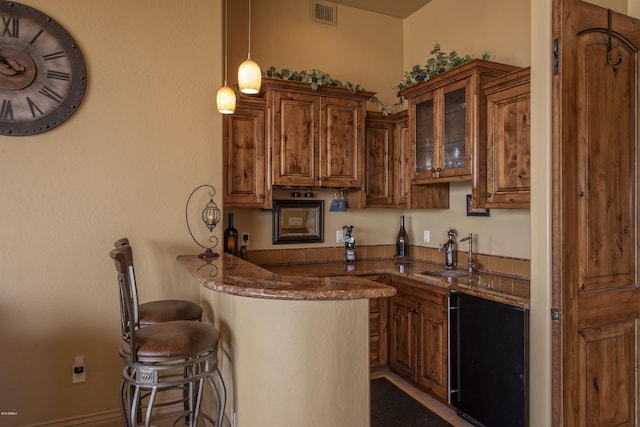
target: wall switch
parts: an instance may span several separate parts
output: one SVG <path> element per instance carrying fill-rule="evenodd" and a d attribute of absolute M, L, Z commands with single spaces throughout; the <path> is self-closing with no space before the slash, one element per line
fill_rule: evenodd
<path fill-rule="evenodd" d="M 343 230 L 336 230 L 336 242 L 340 242 L 340 243 L 344 242 L 344 234 Z"/>
<path fill-rule="evenodd" d="M 84 362 L 84 356 L 76 356 L 74 359 L 74 364 L 72 368 L 72 383 L 78 383 L 85 382 L 86 378 L 85 379 L 86 368 Z"/>
<path fill-rule="evenodd" d="M 430 241 L 430 230 L 424 230 L 424 235 L 423 239 L 424 243 L 429 243 Z"/>

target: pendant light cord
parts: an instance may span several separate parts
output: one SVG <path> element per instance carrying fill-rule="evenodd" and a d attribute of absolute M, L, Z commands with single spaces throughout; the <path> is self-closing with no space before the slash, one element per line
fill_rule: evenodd
<path fill-rule="evenodd" d="M 251 0 L 249 0 L 248 3 L 248 59 L 252 58 L 251 57 L 251 30 Z"/>
<path fill-rule="evenodd" d="M 225 66 L 224 75 L 224 86 L 227 86 L 228 61 L 227 57 L 228 53 L 228 5 L 227 0 L 225 0 L 225 41 L 224 64 L 224 68 Z"/>

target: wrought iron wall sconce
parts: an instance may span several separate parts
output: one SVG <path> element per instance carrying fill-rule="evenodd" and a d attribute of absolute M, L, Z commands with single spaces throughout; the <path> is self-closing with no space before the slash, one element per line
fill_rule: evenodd
<path fill-rule="evenodd" d="M 216 258 L 220 255 L 212 250 L 218 245 L 218 238 L 212 234 L 220 220 L 221 214 L 219 209 L 213 199 L 216 193 L 215 187 L 205 184 L 197 187 L 193 190 L 188 199 L 185 208 L 185 219 L 188 230 L 193 240 L 201 247 L 206 250 L 199 255 L 199 258 Z M 201 212 L 200 217 L 205 227 L 209 230 L 208 245 L 200 243 L 194 234 L 191 227 L 189 219 L 190 204 L 191 200 L 197 191 L 204 188 L 208 188 L 211 190 L 208 193 L 210 201 L 204 206 Z"/>

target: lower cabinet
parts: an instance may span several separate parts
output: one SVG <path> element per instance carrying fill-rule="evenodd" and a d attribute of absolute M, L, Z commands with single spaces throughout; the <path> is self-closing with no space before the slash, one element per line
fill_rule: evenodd
<path fill-rule="evenodd" d="M 389 365 L 390 369 L 441 401 L 446 403 L 448 396 L 448 291 L 404 279 L 392 278 L 389 284 L 397 288 L 398 294 L 390 298 L 389 305 Z"/>
<path fill-rule="evenodd" d="M 370 372 L 374 372 L 384 370 L 388 367 L 388 335 L 387 331 L 388 311 L 388 304 L 389 298 L 369 299 L 370 309 L 369 315 L 370 317 L 369 328 L 370 332 L 369 336 L 370 346 Z"/>

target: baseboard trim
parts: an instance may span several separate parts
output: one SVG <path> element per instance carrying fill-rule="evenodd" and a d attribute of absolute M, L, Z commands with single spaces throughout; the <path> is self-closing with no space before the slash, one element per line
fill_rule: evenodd
<path fill-rule="evenodd" d="M 116 410 L 102 412 L 98 413 L 82 415 L 80 416 L 46 422 L 44 423 L 30 424 L 24 427 L 64 427 L 81 426 L 94 427 L 117 426 L 121 425 L 122 421 L 120 410 L 116 408 Z"/>

